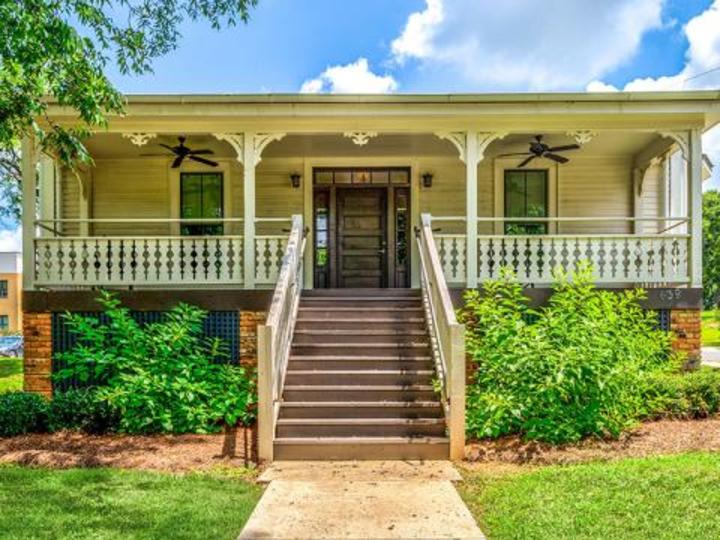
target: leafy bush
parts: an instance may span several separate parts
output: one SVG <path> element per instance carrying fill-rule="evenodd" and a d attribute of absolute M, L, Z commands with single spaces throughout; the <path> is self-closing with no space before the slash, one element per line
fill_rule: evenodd
<path fill-rule="evenodd" d="M 47 426 L 48 406 L 47 400 L 38 394 L 18 391 L 0 394 L 0 437 L 7 437 L 29 433 L 45 431 Z"/>
<path fill-rule="evenodd" d="M 197 308 L 182 304 L 172 309 L 164 321 L 140 326 L 112 294 L 103 292 L 98 300 L 104 307 L 109 323 L 101 324 L 96 318 L 66 313 L 70 330 L 78 336 L 78 344 L 73 350 L 59 355 L 66 368 L 56 374 L 59 379 L 75 377 L 84 382 L 92 380 L 97 384 L 96 395 L 120 413 L 120 430 L 132 433 L 168 432 L 173 433 L 203 433 L 217 431 L 222 425 L 231 426 L 252 421 L 255 392 L 254 376 L 242 367 L 215 363 L 214 359 L 225 355 L 221 340 L 203 338 L 201 325 L 207 313 Z"/>
<path fill-rule="evenodd" d="M 560 443 L 576 441 L 586 436 L 616 436 L 637 421 L 644 412 L 642 388 L 648 374 L 666 372 L 675 368 L 677 361 L 670 353 L 670 335 L 657 329 L 654 313 L 641 309 L 639 302 L 645 295 L 640 289 L 614 292 L 596 290 L 592 281 L 592 270 L 589 265 L 581 265 L 571 274 L 556 273 L 555 291 L 547 307 L 535 310 L 529 308 L 521 286 L 510 272 L 504 272 L 499 280 L 485 283 L 483 292 L 469 290 L 465 297 L 466 306 L 460 317 L 467 326 L 467 349 L 476 366 L 474 380 L 468 389 L 467 428 L 470 435 L 477 437 L 496 437 L 508 434 L 522 434 L 525 438 Z"/>
<path fill-rule="evenodd" d="M 720 413 L 720 371 L 712 368 L 703 368 L 695 372 L 679 373 L 666 373 L 654 374 L 647 379 L 643 392 L 643 398 L 645 405 L 645 416 L 652 418 L 670 417 L 675 418 L 704 418 L 714 414 Z"/>
<path fill-rule="evenodd" d="M 48 427 L 50 431 L 56 431 L 64 429 L 79 430 L 93 434 L 101 434 L 118 430 L 120 420 L 118 412 L 107 402 L 98 398 L 96 390 L 91 389 L 72 389 L 67 391 L 55 393 L 49 405 L 49 412 Z"/>

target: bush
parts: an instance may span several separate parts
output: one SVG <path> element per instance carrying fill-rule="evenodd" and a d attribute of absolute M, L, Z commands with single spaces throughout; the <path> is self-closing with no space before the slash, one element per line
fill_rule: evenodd
<path fill-rule="evenodd" d="M 652 375 L 647 379 L 643 393 L 643 397 L 645 404 L 645 416 L 651 418 L 704 418 L 720 412 L 720 371 L 706 367 L 694 372 L 682 373 L 664 373 Z"/>
<path fill-rule="evenodd" d="M 254 416 L 255 386 L 253 374 L 239 366 L 218 364 L 213 360 L 225 354 L 223 344 L 217 339 L 205 339 L 202 334 L 202 325 L 207 313 L 197 308 L 182 304 L 172 309 L 163 322 L 140 326 L 112 294 L 104 292 L 98 300 L 104 306 L 109 322 L 105 325 L 95 318 L 74 314 L 65 314 L 70 330 L 78 336 L 78 344 L 74 349 L 58 356 L 66 367 L 56 374 L 59 379 L 76 377 L 82 382 L 95 381 L 97 398 L 110 404 L 120 414 L 120 430 L 131 433 L 204 433 L 217 431 L 221 427 L 250 422 Z"/>
<path fill-rule="evenodd" d="M 592 282 L 592 271 L 589 265 L 582 265 L 571 275 L 556 272 L 555 292 L 546 308 L 535 310 L 529 308 L 521 286 L 509 272 L 503 272 L 501 279 L 485 283 L 483 292 L 469 291 L 465 297 L 466 306 L 460 317 L 467 326 L 467 350 L 477 367 L 473 383 L 468 387 L 467 426 L 469 435 L 477 437 L 496 437 L 509 434 L 522 434 L 525 438 L 557 443 L 574 442 L 586 436 L 616 436 L 635 423 L 645 412 L 643 401 L 644 381 L 649 374 L 668 372 L 676 367 L 677 361 L 670 353 L 670 335 L 657 329 L 655 314 L 639 307 L 645 293 L 640 290 L 613 292 L 596 290 Z"/>
<path fill-rule="evenodd" d="M 72 389 L 67 391 L 55 393 L 49 405 L 49 412 L 48 427 L 51 432 L 65 429 L 72 430 L 80 430 L 92 434 L 101 434 L 118 430 L 120 419 L 118 412 L 108 403 L 97 396 L 97 392 L 92 389 Z"/>
<path fill-rule="evenodd" d="M 45 431 L 47 427 L 48 405 L 47 400 L 38 394 L 18 391 L 0 394 L 0 437 L 7 437 L 29 433 Z"/>

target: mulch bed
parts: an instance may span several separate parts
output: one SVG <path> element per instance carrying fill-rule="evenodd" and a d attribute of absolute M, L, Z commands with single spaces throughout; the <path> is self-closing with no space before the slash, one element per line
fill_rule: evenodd
<path fill-rule="evenodd" d="M 245 435 L 247 440 L 250 457 L 255 455 L 256 441 L 253 430 L 238 429 L 236 440 L 236 453 L 234 458 L 221 457 L 224 435 L 171 435 L 149 436 L 111 435 L 99 436 L 67 431 L 50 434 L 34 434 L 0 439 L 0 463 L 15 464 L 30 466 L 60 468 L 87 467 L 110 467 L 178 472 L 212 469 L 219 466 L 230 467 L 244 467 L 249 462 L 245 460 Z"/>
<path fill-rule="evenodd" d="M 558 464 L 567 464 L 591 461 L 670 454 L 698 451 L 720 451 L 720 417 L 701 420 L 664 420 L 645 423 L 615 440 L 587 439 L 577 444 L 558 447 L 536 442 L 524 442 L 518 437 L 507 437 L 495 440 L 473 441 L 466 446 L 466 458 L 470 463 L 487 464 L 537 465 Z"/>
<path fill-rule="evenodd" d="M 238 430 L 236 442 L 236 458 L 220 457 L 225 435 L 173 435 L 151 436 L 110 435 L 96 436 L 73 432 L 60 432 L 52 434 L 36 434 L 0 439 L 0 462 L 32 466 L 61 468 L 84 467 L 110 467 L 178 472 L 209 470 L 218 467 L 244 467 L 248 462 L 245 458 L 245 438 L 247 434 L 248 456 L 255 458 L 256 440 L 254 429 Z M 565 464 L 696 451 L 720 451 L 720 417 L 702 420 L 665 420 L 647 423 L 615 440 L 588 439 L 577 444 L 558 447 L 536 442 L 524 442 L 517 437 L 508 437 L 491 441 L 476 441 L 468 443 L 466 450 L 467 466 L 530 465 Z"/>

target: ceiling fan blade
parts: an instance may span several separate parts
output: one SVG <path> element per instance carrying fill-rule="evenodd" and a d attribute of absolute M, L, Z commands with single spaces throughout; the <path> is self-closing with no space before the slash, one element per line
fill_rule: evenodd
<path fill-rule="evenodd" d="M 171 168 L 178 168 L 184 160 L 185 156 L 179 156 L 177 157 L 176 157 L 171 166 Z"/>
<path fill-rule="evenodd" d="M 170 157 L 166 154 L 168 153 L 143 153 L 139 155 L 142 157 Z"/>
<path fill-rule="evenodd" d="M 198 150 L 191 150 L 188 155 L 207 155 L 214 154 L 214 151 L 209 149 L 202 149 Z"/>
<path fill-rule="evenodd" d="M 176 150 L 172 147 L 166 144 L 162 143 L 158 143 L 158 145 L 167 149 L 174 153 L 175 151 Z"/>
<path fill-rule="evenodd" d="M 529 155 L 529 153 L 527 152 L 516 152 L 514 153 L 508 153 L 500 154 L 497 156 L 495 157 L 505 157 L 518 156 L 522 156 Z"/>
<path fill-rule="evenodd" d="M 572 145 L 567 145 L 555 147 L 548 148 L 548 151 L 551 152 L 565 151 L 574 150 L 580 149 L 580 146 L 576 144 L 570 144 Z"/>
<path fill-rule="evenodd" d="M 200 163 L 215 167 L 218 166 L 218 163 L 213 161 L 209 160 L 199 157 L 192 155 L 188 155 L 189 159 Z"/>
<path fill-rule="evenodd" d="M 521 168 L 528 164 L 530 161 L 534 160 L 537 156 L 533 154 L 523 161 L 518 165 L 518 168 Z"/>
<path fill-rule="evenodd" d="M 551 153 L 546 153 L 542 156 L 548 159 L 550 159 L 559 163 L 566 163 L 570 160 L 569 159 L 559 155 Z"/>

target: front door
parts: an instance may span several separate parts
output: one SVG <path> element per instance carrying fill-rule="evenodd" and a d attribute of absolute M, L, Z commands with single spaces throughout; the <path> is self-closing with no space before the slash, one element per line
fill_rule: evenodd
<path fill-rule="evenodd" d="M 386 192 L 385 188 L 340 188 L 337 192 L 337 258 L 338 288 L 382 288 L 387 286 L 387 237 Z"/>
<path fill-rule="evenodd" d="M 376 167 L 363 169 L 343 168 L 315 169 L 313 177 L 314 191 L 313 225 L 314 231 L 314 287 L 319 288 L 377 288 L 409 286 L 409 219 L 410 169 L 401 167 L 389 168 Z"/>

